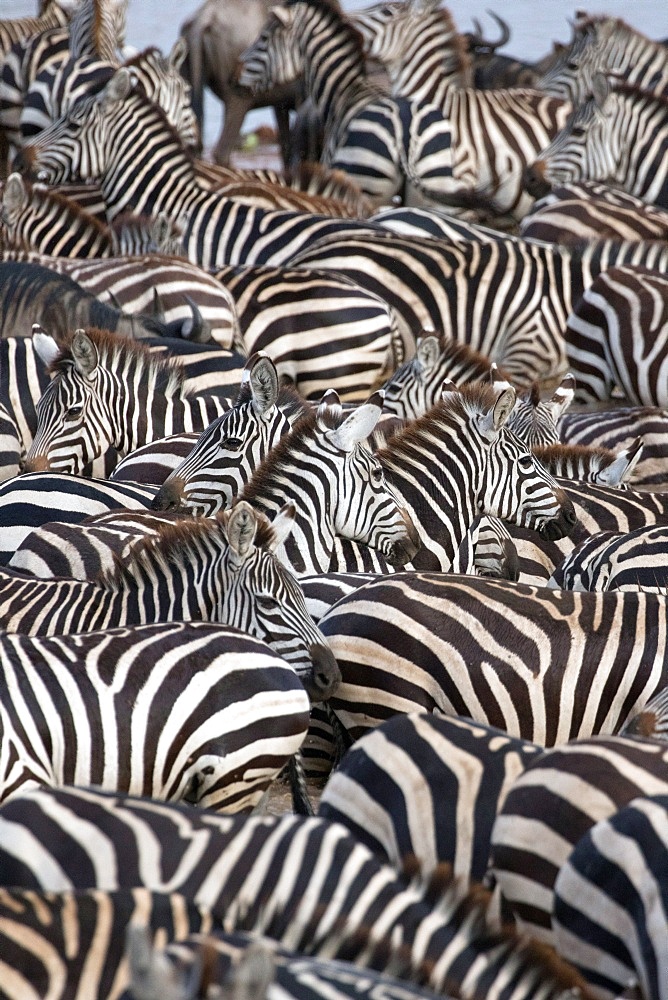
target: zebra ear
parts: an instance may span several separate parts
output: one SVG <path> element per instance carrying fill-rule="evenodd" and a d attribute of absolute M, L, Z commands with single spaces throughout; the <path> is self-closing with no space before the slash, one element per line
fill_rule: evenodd
<path fill-rule="evenodd" d="M 246 558 L 253 545 L 257 527 L 256 513 L 247 501 L 239 501 L 231 510 L 227 519 L 227 537 L 229 545 L 240 563 Z"/>
<path fill-rule="evenodd" d="M 516 399 L 516 394 L 514 388 L 508 387 L 503 390 L 496 400 L 491 408 L 481 413 L 478 425 L 482 433 L 486 436 L 494 437 L 507 421 L 515 405 Z"/>
<path fill-rule="evenodd" d="M 183 36 L 179 36 L 172 48 L 168 57 L 169 61 L 175 70 L 180 70 L 187 54 L 187 42 Z"/>
<path fill-rule="evenodd" d="M 342 413 L 342 408 L 338 394 L 334 389 L 329 389 L 322 396 L 317 409 L 317 424 L 322 430 L 327 430 L 327 420 L 333 418 L 338 419 Z"/>
<path fill-rule="evenodd" d="M 233 996 L 239 1000 L 254 1000 L 268 996 L 269 986 L 273 983 L 275 976 L 275 962 L 274 957 L 268 945 L 257 940 L 248 945 L 237 964 L 231 967 L 225 979 L 223 995 Z"/>
<path fill-rule="evenodd" d="M 256 352 L 249 361 L 244 370 L 244 378 L 248 369 L 250 371 L 248 376 L 252 397 L 253 408 L 258 416 L 267 419 L 271 410 L 276 404 L 279 388 L 278 375 L 274 364 L 269 356 L 261 352 Z"/>
<path fill-rule="evenodd" d="M 135 924 L 129 924 L 126 933 L 126 944 L 125 948 L 132 991 L 134 996 L 155 996 L 178 997 L 182 1000 L 194 1000 L 198 993 L 201 974 L 201 959 L 199 955 L 192 964 L 174 963 L 167 959 L 162 952 L 153 948 L 148 928 Z"/>
<path fill-rule="evenodd" d="M 574 397 L 576 382 L 575 377 L 569 372 L 562 380 L 559 386 L 555 391 L 553 395 L 547 403 L 555 423 L 570 405 Z"/>
<path fill-rule="evenodd" d="M 597 482 L 603 485 L 611 487 L 618 487 L 628 482 L 642 454 L 644 443 L 642 437 L 637 437 L 629 447 L 620 451 L 614 461 L 597 475 Z"/>
<path fill-rule="evenodd" d="M 126 67 L 120 67 L 109 81 L 99 97 L 100 102 L 104 104 L 109 103 L 114 103 L 125 100 L 129 95 L 133 87 L 132 78 L 130 72 Z"/>
<path fill-rule="evenodd" d="M 48 334 L 37 324 L 33 324 L 32 329 L 32 341 L 34 350 L 42 362 L 48 367 L 60 356 L 60 349 L 54 338 Z"/>
<path fill-rule="evenodd" d="M 380 390 L 372 395 L 367 402 L 357 407 L 336 429 L 328 430 L 325 435 L 328 441 L 336 447 L 345 452 L 351 452 L 357 444 L 367 438 L 373 431 L 381 415 L 384 398 L 384 392 Z"/>
<path fill-rule="evenodd" d="M 278 547 L 288 538 L 293 529 L 296 512 L 296 508 L 294 503 L 290 502 L 284 505 L 275 516 L 272 522 L 273 540 L 268 547 L 271 552 L 275 552 Z"/>
<path fill-rule="evenodd" d="M 3 220 L 11 226 L 12 222 L 11 214 L 18 213 L 25 207 L 28 200 L 28 194 L 26 190 L 24 179 L 20 174 L 15 172 L 9 175 L 5 183 L 4 190 L 2 196 L 3 216 Z"/>
<path fill-rule="evenodd" d="M 416 356 L 420 368 L 420 372 L 423 376 L 429 374 L 437 364 L 440 353 L 440 347 L 438 337 L 429 335 L 418 339 L 417 344 Z"/>
<path fill-rule="evenodd" d="M 83 329 L 77 329 L 72 340 L 71 351 L 76 370 L 85 378 L 90 378 L 98 365 L 98 354 L 96 346 Z"/>
<path fill-rule="evenodd" d="M 610 88 L 608 80 L 604 73 L 595 72 L 592 79 L 591 90 L 592 96 L 599 112 L 603 112 L 603 107 L 610 92 Z"/>
<path fill-rule="evenodd" d="M 292 19 L 292 13 L 286 6 L 281 4 L 272 6 L 269 11 L 269 14 L 277 19 L 284 27 L 288 27 L 291 23 Z"/>

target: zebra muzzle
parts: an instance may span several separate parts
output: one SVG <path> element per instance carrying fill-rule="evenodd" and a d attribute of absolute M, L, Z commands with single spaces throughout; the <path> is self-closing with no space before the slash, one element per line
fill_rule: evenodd
<path fill-rule="evenodd" d="M 313 643 L 308 650 L 312 665 L 311 672 L 301 679 L 311 701 L 326 701 L 333 695 L 341 680 L 341 673 L 337 661 L 328 645 Z"/>
<path fill-rule="evenodd" d="M 545 522 L 539 529 L 539 534 L 545 539 L 549 541 L 557 540 L 570 535 L 574 529 L 577 523 L 577 515 L 570 499 L 563 493 L 562 507 L 558 516 Z"/>
<path fill-rule="evenodd" d="M 419 535 L 412 520 L 406 511 L 402 510 L 402 515 L 406 529 L 406 536 L 393 542 L 388 555 L 388 559 L 393 566 L 400 567 L 405 565 L 413 559 L 421 547 L 421 540 Z"/>
<path fill-rule="evenodd" d="M 551 190 L 551 186 L 545 175 L 545 165 L 544 161 L 538 160 L 525 168 L 523 176 L 523 186 L 528 193 L 535 198 L 540 198 L 544 196 Z"/>
<path fill-rule="evenodd" d="M 174 477 L 165 481 L 154 497 L 151 503 L 151 509 L 161 511 L 178 509 L 181 507 L 185 482 L 182 478 Z"/>

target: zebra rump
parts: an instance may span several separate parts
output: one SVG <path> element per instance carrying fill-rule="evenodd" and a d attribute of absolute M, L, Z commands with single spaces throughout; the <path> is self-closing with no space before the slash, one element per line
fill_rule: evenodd
<path fill-rule="evenodd" d="M 665 958 L 668 953 L 668 886 L 665 875 L 668 865 L 668 795 L 641 795 L 614 814 L 598 822 L 578 841 L 566 862 L 562 865 L 555 881 L 552 923 L 555 945 L 604 996 L 617 997 L 631 986 L 637 986 L 645 1000 L 657 1000 L 668 995 L 668 969 Z"/>
<path fill-rule="evenodd" d="M 561 868 L 578 842 L 598 822 L 608 818 L 639 795 L 668 795 L 668 747 L 664 742 L 618 736 L 573 741 L 567 745 L 549 750 L 529 765 L 510 790 L 493 827 L 491 842 L 491 870 L 504 900 L 512 910 L 521 930 L 548 944 L 555 944 L 551 921 L 554 905 L 554 885 Z M 592 916 L 599 912 L 592 901 Z M 603 912 L 609 912 L 607 902 Z"/>
<path fill-rule="evenodd" d="M 328 781 L 320 801 L 318 815 L 346 826 L 354 836 L 398 870 L 416 858 L 423 876 L 429 876 L 441 862 L 451 863 L 454 877 L 462 877 L 466 883 L 482 881 L 488 870 L 491 827 L 512 783 L 542 748 L 530 742 L 509 737 L 506 732 L 461 718 L 432 716 L 422 712 L 393 717 L 359 739 L 346 753 Z"/>
<path fill-rule="evenodd" d="M 668 593 L 668 525 L 656 525 L 627 532 L 602 532 L 594 534 L 576 547 L 555 570 L 548 582 L 549 587 L 582 591 L 646 591 L 664 594 Z"/>
<path fill-rule="evenodd" d="M 0 637 L 0 665 L 4 694 L 0 711 L 3 734 L 0 755 L 0 802 L 27 785 L 83 785 L 176 801 L 184 800 L 204 808 L 241 812 L 253 809 L 289 758 L 299 749 L 308 727 L 310 701 L 294 670 L 265 644 L 234 629 L 201 622 L 174 622 L 47 638 L 5 634 Z"/>

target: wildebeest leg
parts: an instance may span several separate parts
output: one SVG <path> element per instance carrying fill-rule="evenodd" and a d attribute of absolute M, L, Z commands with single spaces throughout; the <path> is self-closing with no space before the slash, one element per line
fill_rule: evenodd
<path fill-rule="evenodd" d="M 238 140 L 245 116 L 254 104 L 253 98 L 242 93 L 228 93 L 225 103 L 223 130 L 212 152 L 214 162 L 223 165 L 229 165 L 231 154 Z"/>

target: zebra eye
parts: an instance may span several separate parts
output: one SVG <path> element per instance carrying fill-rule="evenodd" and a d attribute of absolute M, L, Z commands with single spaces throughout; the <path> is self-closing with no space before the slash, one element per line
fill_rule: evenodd
<path fill-rule="evenodd" d="M 581 126 L 574 126 L 571 133 L 573 137 L 579 138 L 585 135 L 585 128 Z"/>
<path fill-rule="evenodd" d="M 266 595 L 256 597 L 256 601 L 260 610 L 267 611 L 274 611 L 278 605 L 277 598 Z"/>
<path fill-rule="evenodd" d="M 68 409 L 67 414 L 67 418 L 75 418 L 81 415 L 83 409 L 83 405 L 79 404 L 72 406 Z"/>
<path fill-rule="evenodd" d="M 383 477 L 383 472 L 381 468 L 375 467 L 372 472 L 372 477 L 374 481 L 378 483 L 382 481 Z"/>
<path fill-rule="evenodd" d="M 519 458 L 518 463 L 521 466 L 526 470 L 533 469 L 533 459 L 528 455 L 524 455 Z"/>
<path fill-rule="evenodd" d="M 243 443 L 241 439 L 232 438 L 223 439 L 220 446 L 228 450 L 239 450 Z"/>

